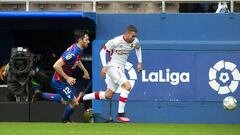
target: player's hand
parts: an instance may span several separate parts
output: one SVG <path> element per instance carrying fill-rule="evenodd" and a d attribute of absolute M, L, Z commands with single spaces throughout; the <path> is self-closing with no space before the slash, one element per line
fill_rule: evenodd
<path fill-rule="evenodd" d="M 100 74 L 102 76 L 100 77 L 105 77 L 105 76 L 107 72 L 107 67 L 103 67 Z"/>
<path fill-rule="evenodd" d="M 73 85 L 76 83 L 76 79 L 72 77 L 68 77 L 66 80 L 68 84 Z"/>
<path fill-rule="evenodd" d="M 139 63 L 137 67 L 138 68 L 138 72 L 139 74 L 142 70 L 142 63 Z"/>
<path fill-rule="evenodd" d="M 87 70 L 86 72 L 85 70 L 83 78 L 86 79 L 90 79 L 90 76 Z"/>

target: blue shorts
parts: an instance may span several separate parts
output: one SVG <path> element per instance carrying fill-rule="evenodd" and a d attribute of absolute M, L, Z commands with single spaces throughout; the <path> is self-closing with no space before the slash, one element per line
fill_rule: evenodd
<path fill-rule="evenodd" d="M 66 81 L 62 82 L 59 82 L 54 79 L 52 79 L 52 86 L 56 89 L 57 93 L 61 95 L 62 96 L 64 100 L 68 101 L 72 101 L 74 99 L 75 95 L 75 91 L 73 87 L 74 86 L 69 85 Z"/>

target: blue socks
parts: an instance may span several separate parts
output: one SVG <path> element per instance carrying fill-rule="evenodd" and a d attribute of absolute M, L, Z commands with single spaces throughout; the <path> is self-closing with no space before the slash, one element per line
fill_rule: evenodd
<path fill-rule="evenodd" d="M 60 103 L 61 103 L 61 99 L 62 99 L 61 95 L 57 94 L 49 93 L 42 93 L 42 96 L 40 96 L 44 99 L 57 102 Z"/>
<path fill-rule="evenodd" d="M 63 115 L 63 120 L 68 120 L 66 121 L 70 120 L 70 115 L 73 113 L 74 109 L 70 107 L 72 106 L 68 105 L 67 105 L 65 109 L 65 111 Z"/>
<path fill-rule="evenodd" d="M 62 96 L 60 94 L 46 93 L 42 93 L 41 97 L 44 99 L 57 102 L 60 103 L 61 103 Z M 69 105 L 67 105 L 65 109 L 65 111 L 63 115 L 63 118 L 61 118 L 65 121 L 70 121 L 70 116 L 73 112 L 75 110 Z"/>

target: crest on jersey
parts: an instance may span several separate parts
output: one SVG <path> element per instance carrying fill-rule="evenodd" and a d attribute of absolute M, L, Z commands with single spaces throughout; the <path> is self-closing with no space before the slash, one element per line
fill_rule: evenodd
<path fill-rule="evenodd" d="M 68 54 L 65 58 L 67 59 L 65 60 L 70 60 L 74 55 L 75 54 Z"/>
<path fill-rule="evenodd" d="M 132 44 L 129 46 L 132 48 L 135 46 Z"/>

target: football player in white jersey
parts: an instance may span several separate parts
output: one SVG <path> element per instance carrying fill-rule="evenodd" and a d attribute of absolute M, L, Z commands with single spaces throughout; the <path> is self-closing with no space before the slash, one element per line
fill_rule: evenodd
<path fill-rule="evenodd" d="M 138 72 L 142 72 L 142 55 L 141 48 L 139 42 L 137 38 L 137 30 L 135 26 L 131 25 L 129 25 L 126 29 L 125 33 L 122 35 L 108 41 L 105 45 L 100 52 L 100 55 L 103 68 L 102 67 L 101 75 L 102 77 L 106 76 L 106 79 L 107 89 L 104 93 L 104 91 L 98 91 L 88 94 L 86 94 L 83 98 L 83 100 L 92 100 L 111 99 L 114 94 L 117 90 L 120 91 L 120 94 L 118 110 L 118 115 L 117 119 L 123 122 L 130 122 L 129 118 L 125 116 L 125 112 L 124 110 L 127 100 L 129 94 L 132 88 L 131 84 L 130 83 L 127 78 L 126 78 L 124 69 L 129 55 L 132 50 L 135 48 L 138 61 Z M 110 61 L 106 62 L 106 53 L 109 52 L 110 54 Z"/>

